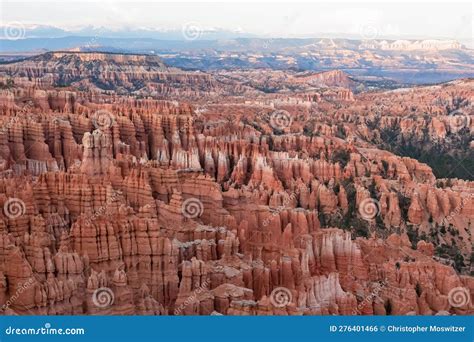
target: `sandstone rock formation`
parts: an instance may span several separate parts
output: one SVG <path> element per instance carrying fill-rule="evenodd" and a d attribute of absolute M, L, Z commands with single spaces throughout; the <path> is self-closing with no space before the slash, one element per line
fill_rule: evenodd
<path fill-rule="evenodd" d="M 377 142 L 386 127 L 399 126 L 401 135 L 419 136 L 426 129 L 434 140 L 464 134 L 451 128 L 443 104 L 432 103 L 442 91 L 441 102 L 472 98 L 473 93 L 463 83 L 446 85 L 450 89 L 426 88 L 410 90 L 408 95 L 388 93 L 354 95 L 349 89 L 332 88 L 294 95 L 313 104 L 286 101 L 265 105 L 277 98 L 272 95 L 244 104 L 240 97 L 225 95 L 228 88 L 210 75 L 175 75 L 157 59 L 141 56 L 66 53 L 60 52 L 3 67 L 4 77 L 11 75 L 16 83 L 0 95 L 0 281 L 0 302 L 3 314 L 236 315 L 424 314 L 474 314 L 473 301 L 453 302 L 453 290 L 474 298 L 474 283 L 470 269 L 474 212 L 474 183 L 464 179 L 437 179 L 428 165 L 378 148 Z M 134 96 L 132 83 L 141 79 L 154 84 L 158 79 L 166 80 L 159 87 L 172 101 Z M 52 59 L 67 65 L 78 62 L 80 66 L 66 89 L 55 88 L 60 76 L 48 67 Z M 113 88 L 104 92 L 91 85 L 88 63 L 92 63 L 92 73 L 99 72 L 93 64 L 108 67 L 100 73 Z M 175 102 L 177 93 L 188 97 L 191 88 L 205 100 L 213 91 L 222 92 L 218 103 L 207 104 L 200 100 Z M 375 116 L 382 98 L 390 102 L 390 114 Z M 337 83 L 342 76 L 336 72 L 327 77 Z M 413 118 L 401 117 L 412 106 Z M 422 112 L 431 117 L 433 125 L 428 126 Z M 378 119 L 378 129 L 368 127 Z M 64 77 L 73 77 L 72 67 Z"/>

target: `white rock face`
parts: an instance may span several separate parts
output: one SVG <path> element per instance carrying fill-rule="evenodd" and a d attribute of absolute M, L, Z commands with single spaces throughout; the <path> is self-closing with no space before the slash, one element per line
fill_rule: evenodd
<path fill-rule="evenodd" d="M 405 51 L 422 50 L 438 50 L 459 49 L 463 48 L 462 44 L 454 40 L 420 40 L 416 41 L 410 40 L 398 40 L 389 42 L 385 40 L 379 41 L 373 41 L 363 42 L 360 46 L 360 48 L 370 49 L 393 50 Z"/>

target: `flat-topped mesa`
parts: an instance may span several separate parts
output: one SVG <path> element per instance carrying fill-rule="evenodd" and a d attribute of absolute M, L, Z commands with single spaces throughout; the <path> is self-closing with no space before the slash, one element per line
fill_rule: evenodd
<path fill-rule="evenodd" d="M 95 52 L 57 51 L 59 52 L 50 52 L 12 63 L 7 63 L 0 66 L 0 76 L 7 75 L 16 79 L 16 83 L 29 86 L 56 87 L 75 87 L 93 93 L 116 93 L 124 95 L 133 93 L 137 95 L 169 98 L 173 96 L 181 98 L 186 97 L 198 97 L 200 92 L 213 93 L 219 90 L 216 86 L 216 80 L 208 74 L 200 72 L 189 72 L 176 68 L 168 67 L 159 57 L 152 55 L 126 54 Z"/>
<path fill-rule="evenodd" d="M 142 54 L 124 54 L 100 52 L 85 52 L 63 51 L 58 51 L 45 54 L 34 58 L 40 58 L 43 60 L 47 59 L 54 60 L 62 60 L 70 58 L 74 59 L 78 59 L 82 62 L 100 61 L 110 63 L 112 62 L 118 64 L 143 64 L 167 68 L 165 64 L 158 56 Z"/>
<path fill-rule="evenodd" d="M 328 86 L 334 86 L 348 88 L 352 87 L 356 83 L 352 80 L 351 80 L 348 74 L 340 70 L 333 70 L 329 71 L 321 72 L 317 73 L 313 73 L 306 75 L 299 75 L 293 78 L 294 82 L 299 83 L 305 83 L 313 85 Z"/>

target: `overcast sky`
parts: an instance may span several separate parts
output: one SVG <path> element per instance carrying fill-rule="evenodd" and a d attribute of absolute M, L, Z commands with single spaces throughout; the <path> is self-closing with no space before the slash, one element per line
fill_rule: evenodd
<path fill-rule="evenodd" d="M 2 0 L 1 9 L 1 17 L 3 24 L 16 21 L 25 24 L 40 24 L 56 26 L 63 28 L 75 28 L 86 25 L 103 26 L 110 28 L 133 28 L 142 27 L 178 29 L 189 23 L 197 24 L 204 28 L 219 28 L 242 31 L 261 35 L 287 37 L 316 36 L 326 33 L 335 33 L 355 35 L 362 30 L 376 30 L 379 37 L 450 38 L 461 40 L 472 39 L 473 31 L 473 8 L 470 2 L 453 3 L 447 2 L 431 3 L 427 2 L 413 3 L 408 2 L 388 3 L 375 2 L 367 3 L 359 2 L 343 3 L 339 2 L 323 3 L 230 3 L 187 3 L 181 2 L 167 3 L 152 1 L 137 1 L 133 2 L 105 0 L 101 1 L 42 1 Z"/>

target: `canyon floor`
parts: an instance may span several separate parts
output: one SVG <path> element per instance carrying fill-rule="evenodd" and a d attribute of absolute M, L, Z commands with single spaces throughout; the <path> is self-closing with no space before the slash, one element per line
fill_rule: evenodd
<path fill-rule="evenodd" d="M 264 69 L 189 71 L 169 66 L 156 56 L 118 53 L 57 51 L 0 65 L 0 314 L 13 315 L 467 315 L 474 314 L 473 240 L 474 202 L 473 113 L 474 79 L 466 78 L 434 85 L 384 90 L 357 91 L 361 83 L 343 71 L 307 72 Z"/>

